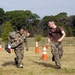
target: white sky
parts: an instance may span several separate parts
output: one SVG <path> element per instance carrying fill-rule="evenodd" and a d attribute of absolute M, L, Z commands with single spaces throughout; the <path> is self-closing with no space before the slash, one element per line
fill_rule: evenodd
<path fill-rule="evenodd" d="M 6 11 L 17 10 L 29 10 L 33 13 L 34 13 L 38 14 L 41 18 L 45 16 L 56 15 L 60 13 L 61 12 L 65 12 L 69 15 L 67 16 L 74 15 L 75 15 L 75 0 L 1 0 L 0 3 L 0 8 L 2 8 Z"/>

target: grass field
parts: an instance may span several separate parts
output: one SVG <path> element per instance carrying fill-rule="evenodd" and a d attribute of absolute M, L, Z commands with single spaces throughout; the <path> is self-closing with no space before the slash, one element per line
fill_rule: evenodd
<path fill-rule="evenodd" d="M 64 48 L 64 52 L 63 56 L 61 60 L 62 68 L 58 70 L 56 69 L 55 68 L 55 64 L 56 63 L 52 62 L 51 58 L 52 56 L 50 50 L 50 46 L 47 50 L 48 56 L 48 60 L 45 61 L 41 59 L 42 57 L 43 44 L 48 40 L 45 38 L 41 41 L 39 43 L 39 52 L 40 50 L 39 54 L 35 54 L 35 42 L 33 38 L 30 38 L 28 39 L 29 51 L 27 51 L 25 50 L 23 62 L 24 64 L 24 68 L 21 69 L 16 67 L 14 62 L 14 58 L 15 56 L 14 52 L 10 53 L 10 54 L 5 51 L 4 49 L 0 51 L 0 75 L 75 75 L 75 48 L 74 44 L 75 46 L 75 42 L 74 40 L 75 38 L 65 38 L 63 41 Z M 72 46 L 69 45 L 71 44 Z"/>

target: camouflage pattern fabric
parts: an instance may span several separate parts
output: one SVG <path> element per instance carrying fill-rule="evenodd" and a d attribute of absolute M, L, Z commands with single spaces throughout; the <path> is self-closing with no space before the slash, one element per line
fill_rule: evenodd
<path fill-rule="evenodd" d="M 26 32 L 23 33 L 25 34 L 20 35 L 19 32 L 14 31 L 10 33 L 8 37 L 9 41 L 11 45 L 11 48 L 13 48 L 16 55 L 16 58 L 18 62 L 18 65 L 22 64 L 22 62 L 24 55 L 24 48 L 23 43 L 26 38 Z M 15 41 L 15 39 L 18 39 L 18 41 Z"/>
<path fill-rule="evenodd" d="M 56 66 L 59 67 L 61 67 L 60 60 L 63 54 L 63 47 L 61 42 L 59 43 L 52 43 L 51 46 L 51 50 L 52 54 L 54 57 Z"/>
<path fill-rule="evenodd" d="M 14 50 L 16 56 L 17 62 L 18 60 L 18 65 L 22 64 L 22 61 L 24 57 L 24 48 L 21 46 L 23 45 L 20 46 L 14 49 L 16 50 Z"/>

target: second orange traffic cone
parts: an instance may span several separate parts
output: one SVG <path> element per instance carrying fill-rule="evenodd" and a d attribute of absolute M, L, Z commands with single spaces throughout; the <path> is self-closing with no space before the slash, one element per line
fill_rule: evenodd
<path fill-rule="evenodd" d="M 38 42 L 36 41 L 35 53 L 37 53 L 38 55 L 39 51 Z"/>
<path fill-rule="evenodd" d="M 47 50 L 46 52 L 46 48 L 45 45 L 43 49 L 42 60 L 47 60 L 48 59 Z"/>

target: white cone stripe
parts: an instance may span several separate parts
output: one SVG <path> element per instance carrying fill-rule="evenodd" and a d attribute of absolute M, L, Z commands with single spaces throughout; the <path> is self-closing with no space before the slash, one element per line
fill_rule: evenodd
<path fill-rule="evenodd" d="M 35 46 L 38 47 L 38 45 Z"/>
<path fill-rule="evenodd" d="M 47 52 L 43 52 L 43 54 L 47 54 Z"/>
<path fill-rule="evenodd" d="M 38 42 L 35 43 L 38 44 Z"/>
<path fill-rule="evenodd" d="M 46 51 L 46 47 L 45 48 L 44 46 L 43 51 Z"/>
<path fill-rule="evenodd" d="M 43 50 L 46 50 L 46 48 L 43 48 Z"/>

